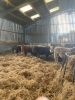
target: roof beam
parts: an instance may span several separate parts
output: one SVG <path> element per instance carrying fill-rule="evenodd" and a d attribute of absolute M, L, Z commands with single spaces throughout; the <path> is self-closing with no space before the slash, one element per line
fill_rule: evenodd
<path fill-rule="evenodd" d="M 29 3 L 32 7 L 37 13 L 38 14 L 39 14 L 42 19 L 42 16 L 34 6 L 30 3 Z"/>
<path fill-rule="evenodd" d="M 0 17 L 2 17 L 8 14 L 9 13 L 10 13 L 24 6 L 28 3 L 28 1 L 19 5 L 18 6 L 14 6 L 9 0 L 8 2 L 9 4 L 15 8 L 13 8 L 3 11 L 4 12 L 0 13 Z M 31 20 L 33 21 L 27 14 L 23 13 L 23 14 Z M 36 1 L 32 0 L 31 1 L 29 0 L 29 2 L 33 3 L 34 2 L 38 1 L 39 0 L 34 0 Z M 22 12 L 21 11 L 21 13 L 22 13 Z"/>
<path fill-rule="evenodd" d="M 15 7 L 8 10 L 7 10 L 1 13 L 0 13 L 0 17 L 2 17 L 8 14 L 8 13 L 10 13 L 18 9 L 18 11 L 23 14 L 23 16 L 26 16 L 28 18 L 33 21 L 28 15 L 22 12 L 19 9 L 21 7 L 27 4 L 26 3 L 24 3 L 16 7 L 14 6 L 14 4 L 11 3 L 9 0 L 8 1 L 4 1 L 7 2 L 8 4 L 11 5 L 12 7 Z M 25 20 L 26 20 L 26 19 Z M 27 22 L 27 21 L 26 22 Z"/>
<path fill-rule="evenodd" d="M 9 14 L 18 19 L 26 23 L 28 23 L 28 22 L 15 15 L 11 13 L 9 13 Z M 0 8 L 2 10 L 6 10 L 1 7 Z"/>
<path fill-rule="evenodd" d="M 45 1 L 46 0 L 43 0 L 45 6 L 49 14 L 50 14 L 49 9 Z"/>
<path fill-rule="evenodd" d="M 28 22 L 17 16 L 11 13 L 9 13 L 9 14 L 23 22 L 28 23 Z"/>

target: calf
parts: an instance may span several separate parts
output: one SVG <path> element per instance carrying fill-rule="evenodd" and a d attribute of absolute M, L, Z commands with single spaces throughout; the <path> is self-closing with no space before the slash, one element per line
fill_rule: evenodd
<path fill-rule="evenodd" d="M 29 45 L 22 45 L 21 48 L 22 51 L 26 56 L 28 52 L 29 53 L 33 54 L 34 50 L 33 51 L 34 47 L 35 46 Z"/>
<path fill-rule="evenodd" d="M 58 62 L 58 56 L 60 55 L 57 55 L 61 53 L 65 54 L 66 52 L 70 52 L 72 48 L 59 47 L 55 47 L 54 52 L 54 56 L 55 62 Z"/>
<path fill-rule="evenodd" d="M 45 55 L 46 59 L 47 61 L 50 54 L 51 56 L 50 48 L 48 47 L 41 46 L 43 47 L 39 46 L 35 46 L 37 47 L 34 47 L 34 54 L 36 55 L 40 54 L 38 55 Z"/>
<path fill-rule="evenodd" d="M 71 52 L 66 52 L 65 54 L 61 53 L 59 53 L 58 57 L 59 55 L 59 57 L 58 61 L 61 62 L 62 67 L 61 70 L 64 68 L 64 72 L 63 76 L 64 78 L 65 73 L 68 60 L 70 59 L 73 61 L 72 65 L 73 75 L 73 81 L 72 81 L 74 84 L 75 76 L 75 58 L 71 58 L 71 56 L 69 56 L 73 53 Z"/>
<path fill-rule="evenodd" d="M 68 60 L 68 57 L 66 53 L 61 53 L 61 51 L 58 55 L 58 64 L 60 61 L 61 67 L 61 72 L 64 67 L 64 71 L 63 78 L 65 74 L 65 73 Z"/>

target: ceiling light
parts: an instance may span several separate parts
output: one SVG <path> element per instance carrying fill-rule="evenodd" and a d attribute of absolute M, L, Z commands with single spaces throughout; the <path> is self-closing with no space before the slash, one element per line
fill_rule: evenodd
<path fill-rule="evenodd" d="M 50 8 L 50 13 L 54 12 L 60 9 L 58 8 L 60 7 L 56 7 L 51 9 Z"/>
<path fill-rule="evenodd" d="M 35 18 L 41 17 L 39 16 L 41 15 L 37 14 L 30 17 L 33 21 Z"/>
<path fill-rule="evenodd" d="M 27 5 L 19 9 L 23 12 L 26 12 L 32 9 L 33 8 L 29 5 Z"/>
<path fill-rule="evenodd" d="M 52 2 L 54 0 L 45 0 L 46 3 Z"/>

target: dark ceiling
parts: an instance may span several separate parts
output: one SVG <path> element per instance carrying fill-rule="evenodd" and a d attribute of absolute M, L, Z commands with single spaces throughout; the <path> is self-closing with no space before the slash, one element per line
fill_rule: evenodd
<path fill-rule="evenodd" d="M 75 0 L 53 0 L 52 2 L 48 3 L 47 3 L 43 0 L 0 0 L 0 17 L 3 18 L 7 19 L 19 24 L 23 25 L 27 25 L 34 22 L 35 21 L 37 21 L 45 18 L 49 16 L 51 16 L 56 13 L 59 13 L 66 10 L 70 9 L 74 9 L 75 7 Z M 24 6 L 26 4 L 30 4 L 33 8 L 33 9 L 25 13 L 23 13 L 18 9 Z M 59 6 L 59 10 L 53 13 L 50 13 L 49 9 Z M 36 19 L 33 21 L 30 17 L 33 15 L 38 14 L 36 13 L 40 14 L 40 17 Z"/>

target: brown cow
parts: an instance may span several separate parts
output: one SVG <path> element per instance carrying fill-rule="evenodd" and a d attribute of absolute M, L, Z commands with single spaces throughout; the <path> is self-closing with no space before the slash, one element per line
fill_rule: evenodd
<path fill-rule="evenodd" d="M 30 45 L 22 45 L 21 48 L 21 52 L 22 52 L 26 55 L 28 54 L 26 53 L 30 53 L 33 54 L 34 52 L 34 46 Z"/>

